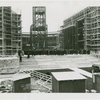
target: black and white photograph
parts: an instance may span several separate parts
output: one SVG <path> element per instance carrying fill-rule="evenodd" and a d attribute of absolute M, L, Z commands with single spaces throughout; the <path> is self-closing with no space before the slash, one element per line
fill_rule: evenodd
<path fill-rule="evenodd" d="M 98 0 L 0 0 L 0 95 L 5 93 L 9 95 L 13 93 L 14 95 L 21 94 L 28 94 L 32 95 L 40 93 L 46 94 L 51 94 L 55 95 L 57 94 L 62 95 L 62 93 L 66 95 L 66 94 L 70 93 L 70 94 L 74 93 L 83 94 L 96 94 L 100 93 L 100 1 Z M 25 99 L 25 100 L 29 100 L 29 96 Z M 60 100 L 68 100 L 68 98 L 62 99 Z M 0 100 L 5 100 L 1 98 Z M 19 100 L 24 100 L 23 98 Z M 44 99 L 47 100 L 48 98 Z M 18 100 L 20 99 L 15 99 Z"/>

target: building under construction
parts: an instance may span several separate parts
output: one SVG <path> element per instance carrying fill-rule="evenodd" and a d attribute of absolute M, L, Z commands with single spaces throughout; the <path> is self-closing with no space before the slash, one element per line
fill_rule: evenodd
<path fill-rule="evenodd" d="M 49 50 L 53 50 L 58 49 L 59 43 L 59 36 L 58 32 L 48 32 L 47 39 L 47 46 Z"/>
<path fill-rule="evenodd" d="M 65 20 L 64 19 L 64 23 L 61 30 L 62 30 L 62 34 L 64 35 L 64 49 L 66 49 L 70 51 L 70 50 L 74 50 L 82 52 L 85 51 L 91 51 L 93 53 L 99 53 L 100 51 L 100 7 L 88 7 L 78 13 L 69 18 Z"/>
<path fill-rule="evenodd" d="M 21 14 L 17 14 L 16 12 L 12 11 L 10 6 L 2 6 L 4 7 L 0 7 L 0 54 L 3 55 L 8 55 L 15 54 L 19 48 L 20 50 L 22 45 L 21 40 Z"/>
<path fill-rule="evenodd" d="M 22 37 L 22 50 L 24 51 L 28 51 L 30 47 L 30 36 L 29 32 L 23 32 Z"/>
<path fill-rule="evenodd" d="M 30 35 L 31 39 L 30 37 L 31 43 L 31 48 L 34 49 L 46 49 L 47 47 L 47 41 L 46 43 L 47 39 L 47 32 L 46 17 L 46 7 L 42 6 L 36 6 L 32 8 L 32 12 L 33 18 L 32 16 L 33 22 L 30 28 Z"/>

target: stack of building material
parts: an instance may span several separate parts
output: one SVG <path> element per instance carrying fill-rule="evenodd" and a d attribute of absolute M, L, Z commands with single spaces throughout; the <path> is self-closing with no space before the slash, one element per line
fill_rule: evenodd
<path fill-rule="evenodd" d="M 14 57 L 10 56 L 12 57 L 0 57 L 0 74 L 14 73 L 18 71 L 19 63 L 19 59 L 17 57 L 13 56 Z"/>

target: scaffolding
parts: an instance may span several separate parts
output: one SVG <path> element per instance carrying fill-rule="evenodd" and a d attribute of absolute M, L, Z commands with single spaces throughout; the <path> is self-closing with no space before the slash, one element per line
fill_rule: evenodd
<path fill-rule="evenodd" d="M 96 6 L 94 7 L 88 7 L 82 10 L 78 13 L 71 17 L 65 20 L 64 19 L 64 24 L 62 29 L 61 29 L 62 31 L 67 30 L 69 29 L 67 28 L 74 26 L 75 28 L 75 32 L 73 33 L 75 36 L 76 37 L 74 43 L 76 44 L 74 44 L 76 48 L 74 49 L 78 50 L 80 49 L 83 50 L 88 50 L 92 51 L 97 52 L 100 50 L 100 44 L 99 46 L 100 42 L 100 7 L 96 7 Z M 73 34 L 70 39 L 68 36 L 68 40 L 72 39 L 73 38 Z M 68 32 L 65 32 L 65 34 L 68 34 Z M 63 44 L 65 45 L 69 45 L 70 43 L 68 44 Z M 72 31 L 71 29 L 70 31 Z M 73 49 L 75 48 L 71 48 Z"/>
<path fill-rule="evenodd" d="M 0 19 L 1 20 L 0 23 L 1 21 L 0 26 L 0 37 L 1 35 L 0 44 L 1 44 L 0 51 L 1 56 L 2 55 L 6 54 L 11 53 L 11 8 L 9 7 L 0 7 L 0 14 L 1 18 Z"/>
<path fill-rule="evenodd" d="M 14 50 L 13 51 L 14 46 L 17 47 L 17 45 L 18 43 L 15 44 L 15 40 L 17 43 L 20 39 L 20 45 L 21 43 L 21 18 L 20 20 L 21 16 L 22 15 L 16 14 L 18 13 L 13 12 L 10 6 L 2 6 L 4 7 L 0 7 L 0 54 L 3 55 L 11 55 L 16 53 L 16 50 L 17 48 L 15 48 L 15 52 L 13 52 Z M 21 45 L 18 47 L 21 48 Z M 18 38 L 17 40 L 15 39 Z"/>
<path fill-rule="evenodd" d="M 12 12 L 12 19 L 11 23 L 12 27 L 11 25 L 12 38 L 12 42 L 11 40 L 12 44 L 12 54 L 15 54 L 17 51 L 22 49 L 22 40 L 21 36 L 22 38 L 21 25 L 21 15 L 19 14 L 14 13 L 16 12 Z"/>
<path fill-rule="evenodd" d="M 33 23 L 30 28 L 30 32 L 31 42 L 31 48 L 40 49 L 45 49 L 46 47 L 46 43 L 47 39 L 46 41 L 47 34 L 47 30 L 46 19 L 46 8 L 43 6 L 37 6 L 33 7 Z"/>

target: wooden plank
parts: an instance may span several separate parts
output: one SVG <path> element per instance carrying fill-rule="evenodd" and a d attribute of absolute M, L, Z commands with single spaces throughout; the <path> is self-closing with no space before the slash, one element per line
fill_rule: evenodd
<path fill-rule="evenodd" d="M 92 78 L 92 73 L 90 73 L 84 70 L 77 68 L 70 68 L 70 69 L 83 75 L 88 77 Z"/>

